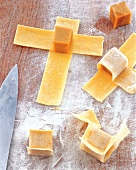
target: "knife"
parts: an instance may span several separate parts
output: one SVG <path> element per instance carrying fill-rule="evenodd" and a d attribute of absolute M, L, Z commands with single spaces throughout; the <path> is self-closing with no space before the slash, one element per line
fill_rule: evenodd
<path fill-rule="evenodd" d="M 0 170 L 6 170 L 8 158 L 9 153 L 10 145 L 11 140 L 14 126 L 15 117 L 17 104 L 18 88 L 18 67 L 16 64 L 9 73 L 0 88 Z"/>

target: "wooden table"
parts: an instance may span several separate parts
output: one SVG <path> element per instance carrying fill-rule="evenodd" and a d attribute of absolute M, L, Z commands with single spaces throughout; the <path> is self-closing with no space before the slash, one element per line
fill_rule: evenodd
<path fill-rule="evenodd" d="M 69 71 L 63 99 L 61 106 L 60 105 L 61 110 L 54 110 L 54 107 L 50 107 L 38 104 L 36 100 L 46 63 L 48 52 L 43 50 L 24 47 L 13 45 L 13 41 L 15 34 L 17 24 L 21 24 L 46 29 L 53 29 L 56 21 L 57 16 L 73 18 L 81 20 L 79 31 L 79 33 L 89 35 L 100 35 L 104 36 L 104 55 L 110 48 L 115 47 L 119 48 L 130 35 L 132 32 L 136 32 L 136 1 L 132 0 L 128 0 L 126 1 L 132 12 L 132 21 L 130 25 L 124 26 L 114 30 L 108 17 L 110 5 L 120 1 L 118 0 L 102 0 L 86 0 L 82 1 L 78 0 L 56 0 L 1 0 L 0 3 L 0 86 L 11 68 L 17 63 L 19 68 L 19 89 L 18 104 L 14 130 L 8 163 L 8 170 L 50 170 L 51 168 L 57 170 L 113 170 L 134 170 L 136 166 L 136 118 L 135 95 L 128 94 L 120 88 L 118 88 L 101 104 L 81 89 L 81 87 L 98 71 L 96 66 L 101 57 L 88 56 L 82 55 L 73 55 Z M 131 131 L 131 133 L 120 145 L 118 149 L 114 152 L 109 160 L 105 164 L 101 163 L 93 157 L 79 149 L 80 142 L 79 137 L 84 132 L 86 125 L 71 116 L 71 113 L 79 113 L 88 109 L 93 109 L 96 113 L 105 131 L 111 134 L 116 134 L 120 124 L 126 116 L 128 126 Z M 26 149 L 28 138 L 28 132 L 29 128 L 44 129 L 48 127 L 54 129 L 54 156 L 50 157 L 38 156 L 28 156 Z"/>

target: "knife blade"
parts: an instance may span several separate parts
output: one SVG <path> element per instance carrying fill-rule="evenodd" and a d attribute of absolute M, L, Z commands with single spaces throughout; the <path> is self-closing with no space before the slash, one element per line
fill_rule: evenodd
<path fill-rule="evenodd" d="M 1 87 L 0 88 L 0 170 L 6 170 L 8 158 L 10 146 L 12 136 L 14 125 L 16 110 L 17 105 L 18 89 L 18 67 L 16 64 L 11 70 L 5 79 Z"/>

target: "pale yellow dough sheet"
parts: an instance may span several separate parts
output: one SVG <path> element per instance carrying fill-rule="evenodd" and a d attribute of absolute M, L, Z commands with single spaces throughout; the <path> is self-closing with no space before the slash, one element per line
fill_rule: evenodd
<path fill-rule="evenodd" d="M 128 59 L 128 67 L 133 68 L 136 63 L 136 33 L 132 33 L 130 36 L 125 42 L 119 49 Z"/>
<path fill-rule="evenodd" d="M 47 105 L 52 105 L 57 106 L 61 104 L 62 99 L 66 81 L 69 67 L 72 55 L 72 54 L 59 53 L 51 51 L 50 50 L 48 57 L 45 70 L 43 77 L 38 95 L 36 102 Z M 64 26 L 63 23 L 67 24 L 66 23 L 66 19 L 68 23 L 68 27 L 73 29 L 74 33 L 76 33 L 76 31 L 79 26 L 79 20 L 71 20 L 63 18 L 59 18 L 58 16 L 56 23 L 56 25 Z M 71 25 L 70 23 L 71 21 Z"/>
<path fill-rule="evenodd" d="M 53 30 L 47 30 L 36 28 L 20 25 L 18 25 L 17 28 L 14 40 L 14 44 L 23 46 L 36 48 L 43 49 L 50 49 L 53 42 L 54 32 Z"/>
<path fill-rule="evenodd" d="M 95 157 L 102 162 L 104 162 L 110 157 L 113 152 L 118 146 L 123 139 L 130 133 L 129 129 L 127 128 L 126 121 L 124 120 L 117 134 L 112 136 L 100 129 L 101 127 L 97 118 L 95 114 L 92 110 L 87 110 L 89 111 L 85 111 L 79 114 L 74 114 L 72 115 L 82 121 L 84 121 L 88 123 L 88 127 L 86 128 L 85 132 L 81 138 L 80 136 L 81 141 L 80 148 L 81 149 L 86 152 L 90 154 Z M 96 126 L 96 124 L 98 125 L 100 126 Z"/>
<path fill-rule="evenodd" d="M 117 148 L 122 140 L 130 133 L 129 129 L 128 129 L 125 121 L 124 120 L 117 134 L 116 136 L 115 134 L 114 142 L 113 144 L 105 154 L 101 153 L 103 154 L 98 153 L 97 148 L 96 151 L 91 149 L 91 146 L 87 145 L 89 146 L 85 145 L 86 141 L 84 144 L 84 140 L 83 142 L 81 138 L 80 150 L 81 149 L 86 152 L 90 154 L 95 157 L 102 162 L 104 162 L 108 160 L 111 155 L 114 151 L 116 148 L 117 150 Z"/>
<path fill-rule="evenodd" d="M 118 86 L 112 81 L 112 77 L 111 74 L 106 71 L 107 70 L 102 69 L 100 70 L 81 88 L 87 92 L 98 101 L 103 102 L 103 100 Z"/>
<path fill-rule="evenodd" d="M 96 125 L 98 128 L 101 128 L 101 126 L 98 119 L 97 119 L 96 115 L 93 110 L 89 110 L 85 111 L 79 114 L 71 114 L 78 119 L 90 124 Z"/>
<path fill-rule="evenodd" d="M 71 51 L 71 53 L 83 54 L 88 55 L 98 56 L 102 56 L 103 52 L 103 47 L 104 37 L 102 36 L 91 36 L 78 34 L 74 34 L 73 37 L 73 38 L 70 51 Z"/>
<path fill-rule="evenodd" d="M 128 67 L 114 80 L 114 83 L 122 88 L 129 93 L 132 94 L 136 93 L 136 72 L 132 69 Z"/>
<path fill-rule="evenodd" d="M 72 54 L 59 53 L 51 51 L 50 50 L 48 57 L 45 70 L 43 76 L 40 88 L 36 102 L 47 105 L 52 105 L 56 106 L 61 104 L 62 99 L 65 86 L 68 72 L 69 67 L 72 55 Z"/>
<path fill-rule="evenodd" d="M 136 81 L 135 76 L 135 71 L 131 71 L 131 73 L 129 69 L 126 70 L 124 67 L 124 70 L 119 74 L 115 80 L 114 82 L 112 79 L 112 75 L 110 71 L 110 70 L 101 67 L 95 75 L 83 86 L 83 90 L 84 90 L 97 100 L 101 102 L 103 102 L 103 101 L 118 85 L 124 89 L 126 91 L 132 94 L 133 93 L 135 93 L 135 85 Z M 120 48 L 122 53 L 124 52 L 128 60 L 128 63 L 127 68 L 130 67 L 136 63 L 136 46 L 134 46 L 131 44 L 134 44 L 136 44 L 136 34 L 134 33 L 133 33 Z M 132 49 L 131 46 L 131 45 L 134 47 Z M 114 79 L 116 77 L 115 75 Z M 99 69 L 99 64 L 98 67 Z M 124 77 L 125 74 L 125 79 Z M 127 77 L 130 76 L 129 78 Z M 102 88 L 99 88 L 100 87 Z"/>
<path fill-rule="evenodd" d="M 35 28 L 19 25 L 18 25 L 14 41 L 14 44 L 25 46 L 38 48 L 45 49 L 49 49 L 50 51 L 48 57 L 47 64 L 46 62 L 46 67 L 41 84 L 37 99 L 36 101 L 39 103 L 47 105 L 52 105 L 57 106 L 61 104 L 61 102 L 65 86 L 68 71 L 73 51 L 75 53 L 92 55 L 101 56 L 103 52 L 103 39 L 105 39 L 101 36 L 92 36 L 80 35 L 76 34 L 79 26 L 79 20 L 68 19 L 66 18 L 57 17 L 56 24 L 56 26 L 61 26 L 66 27 L 72 29 L 74 34 L 70 51 L 70 53 L 68 54 L 53 52 L 53 48 L 54 30 L 52 31 Z"/>
<path fill-rule="evenodd" d="M 50 50 L 54 51 L 53 46 L 54 32 L 55 34 L 54 30 L 47 30 L 36 28 L 20 25 L 17 26 L 16 34 L 14 40 L 14 44 L 29 47 L 38 48 L 46 50 Z M 102 56 L 103 52 L 103 45 L 104 37 L 102 36 L 91 36 L 76 34 L 74 34 L 72 40 L 71 48 L 69 53 L 76 53 L 81 54 L 98 56 Z M 68 26 L 68 28 L 73 28 L 75 32 L 77 29 L 77 24 L 79 24 L 79 20 L 76 22 L 70 19 L 69 21 L 68 19 L 68 25 L 66 24 L 66 20 L 64 17 L 65 23 L 65 24 L 61 26 Z M 70 22 L 76 24 L 75 26 L 75 30 L 70 23 Z M 58 20 L 61 21 L 62 19 L 62 18 Z M 62 21 L 61 23 L 63 23 Z M 58 24 L 58 21 L 57 22 Z M 60 27 L 60 24 L 59 25 Z"/>
<path fill-rule="evenodd" d="M 52 148 L 53 139 L 52 135 L 53 131 L 51 130 L 38 130 L 30 129 L 29 132 L 29 147 L 27 147 L 28 155 L 40 155 L 49 156 L 53 155 L 53 148 L 52 150 L 53 146 Z"/>

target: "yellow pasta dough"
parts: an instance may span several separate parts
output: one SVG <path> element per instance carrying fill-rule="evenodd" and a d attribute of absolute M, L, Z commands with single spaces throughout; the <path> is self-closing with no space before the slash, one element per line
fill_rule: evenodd
<path fill-rule="evenodd" d="M 84 139 L 83 141 L 81 137 L 81 141 L 80 148 L 81 149 L 86 152 L 90 154 L 95 157 L 102 162 L 104 162 L 108 160 L 111 155 L 119 145 L 122 140 L 130 133 L 129 129 L 128 129 L 125 121 L 122 122 L 124 123 L 122 123 L 120 128 L 118 132 L 115 136 L 111 136 L 113 137 L 111 141 L 109 142 L 109 146 L 110 146 L 107 150 L 107 152 L 103 152 L 103 153 L 99 151 L 98 150 L 97 148 L 93 148 L 93 149 L 92 151 L 92 146 L 88 145 Z M 100 142 L 103 143 L 103 139 L 101 138 L 102 141 Z"/>
<path fill-rule="evenodd" d="M 68 71 L 72 55 L 72 53 L 75 53 L 91 55 L 101 56 L 103 52 L 103 44 L 104 38 L 101 36 L 92 36 L 80 35 L 76 34 L 78 30 L 79 24 L 79 20 L 63 18 L 61 17 L 57 17 L 56 24 L 56 30 L 47 30 L 36 28 L 20 25 L 17 26 L 16 34 L 14 40 L 14 44 L 23 46 L 43 49 L 50 50 L 47 61 L 45 70 L 41 84 L 37 99 L 36 101 L 39 103 L 47 105 L 52 105 L 56 106 L 61 104 L 61 102 L 65 86 Z M 63 54 L 58 52 L 65 52 L 70 54 Z M 64 36 L 67 31 L 67 36 Z M 67 37 L 67 41 L 66 38 L 64 41 L 64 37 Z M 61 42 L 60 41 L 60 36 L 61 37 Z M 63 35 L 58 35 L 58 34 L 62 34 Z M 63 37 L 63 41 L 62 40 Z"/>
<path fill-rule="evenodd" d="M 54 51 L 54 46 L 53 44 L 55 32 L 54 30 L 47 30 L 36 28 L 20 25 L 17 26 L 16 34 L 14 40 L 14 44 L 29 47 L 38 48 L 46 50 L 50 50 Z M 78 34 L 73 34 L 72 40 L 71 41 L 71 45 L 69 51 L 69 53 L 73 53 L 89 55 L 102 56 L 103 52 L 103 45 L 104 37 L 102 36 L 90 36 Z M 68 22 L 69 24 L 67 26 L 69 26 L 68 28 L 70 28 L 70 21 L 71 21 L 71 25 L 72 23 L 76 24 L 75 27 L 77 30 L 77 24 L 79 24 L 79 23 L 78 19 L 77 22 L 73 22 L 73 20 L 70 20 L 68 18 Z M 61 25 L 66 27 L 66 18 L 65 21 L 65 25 Z M 72 29 L 74 30 L 74 26 L 73 28 L 71 26 L 71 30 Z M 62 18 L 58 20 L 60 21 Z M 60 24 L 59 25 L 60 27 Z M 65 30 L 65 27 L 64 28 Z"/>
<path fill-rule="evenodd" d="M 52 130 L 35 130 L 31 129 L 29 132 L 29 147 L 27 147 L 28 154 L 31 155 L 40 155 L 49 156 L 53 155 L 52 144 Z"/>
<path fill-rule="evenodd" d="M 106 71 L 107 70 L 102 69 L 100 70 L 85 84 L 82 88 L 98 101 L 102 102 L 113 90 L 114 92 L 114 89 L 118 86 L 112 81 L 112 77 L 111 74 Z"/>
<path fill-rule="evenodd" d="M 136 33 L 132 33 L 130 36 L 125 42 L 119 49 L 128 59 L 128 67 L 133 68 L 136 63 Z"/>
<path fill-rule="evenodd" d="M 83 143 L 91 150 L 96 153 L 101 155 L 105 155 L 114 143 L 116 139 L 116 135 L 112 136 L 108 134 L 102 130 L 94 127 L 95 128 L 93 128 L 88 125 L 87 129 L 86 130 L 84 135 L 80 138 Z"/>
<path fill-rule="evenodd" d="M 132 43 L 133 41 L 136 46 L 136 39 L 135 33 L 133 33 L 120 48 L 121 52 L 125 54 L 127 58 L 127 61 L 123 55 L 119 55 L 123 60 L 122 64 L 120 61 L 118 64 L 116 60 L 115 62 L 115 64 L 113 59 L 112 58 L 109 62 L 108 59 L 105 63 L 105 59 L 108 57 L 106 55 L 106 58 L 103 57 L 98 64 L 98 71 L 83 87 L 83 89 L 87 92 L 93 97 L 97 100 L 101 102 L 118 86 L 122 87 L 127 92 L 132 94 L 136 92 L 135 87 L 136 80 L 135 78 L 136 74 L 135 71 L 128 69 L 133 65 L 131 64 L 135 64 L 136 56 L 136 47 L 133 46 Z M 129 49 L 129 48 L 131 45 L 134 47 Z M 118 50 L 114 48 L 114 52 Z M 111 64 L 111 60 L 112 60 L 113 65 Z M 109 57 L 110 59 L 110 55 L 108 55 Z M 100 86 L 101 88 L 101 89 L 99 88 Z M 119 66 L 119 70 L 118 68 Z"/>
<path fill-rule="evenodd" d="M 85 111 L 79 114 L 72 114 L 72 115 L 80 120 L 81 120 L 90 124 L 96 125 L 98 128 L 101 128 L 101 126 L 98 119 L 97 119 L 96 115 L 93 110 L 89 110 Z"/>
<path fill-rule="evenodd" d="M 98 56 L 102 56 L 103 52 L 103 47 L 104 37 L 102 36 L 90 36 L 78 34 L 74 34 L 71 46 L 71 53 L 83 54 L 90 55 Z"/>
<path fill-rule="evenodd" d="M 136 91 L 136 72 L 132 69 L 128 67 L 114 80 L 114 83 L 122 88 L 126 91 L 131 94 L 134 94 Z"/>
<path fill-rule="evenodd" d="M 72 55 L 73 54 L 58 53 L 51 51 L 50 50 L 48 57 L 45 70 L 43 76 L 40 88 L 36 102 L 47 105 L 52 105 L 56 106 L 61 104 L 61 102 L 63 95 L 64 90 L 67 77 L 69 67 Z"/>
<path fill-rule="evenodd" d="M 36 101 L 39 103 L 47 105 L 52 105 L 56 106 L 61 104 L 62 99 L 66 81 L 68 71 L 72 55 L 72 54 L 59 53 L 51 51 L 50 50 L 48 57 L 45 70 L 41 84 L 37 99 Z M 73 29 L 73 31 L 76 31 L 78 26 L 79 26 L 79 20 L 75 21 L 67 19 L 68 23 L 68 27 Z M 64 20 L 64 23 L 66 23 L 66 19 L 60 18 L 58 18 L 61 24 L 57 24 L 59 23 L 57 20 L 56 25 L 63 26 L 64 26 L 62 21 Z M 69 24 L 70 23 L 71 21 L 71 24 Z"/>
<path fill-rule="evenodd" d="M 61 26 L 72 29 L 74 31 L 72 32 L 76 34 L 78 31 L 80 20 L 74 19 L 70 19 L 61 17 L 57 17 L 56 22 L 56 26 Z"/>
<path fill-rule="evenodd" d="M 36 28 L 20 25 L 17 26 L 16 34 L 14 40 L 14 44 L 23 46 L 36 48 L 45 49 L 50 49 L 53 42 L 54 35 L 54 31 L 52 30 L 47 30 Z"/>
<path fill-rule="evenodd" d="M 95 114 L 92 110 L 87 110 L 89 111 L 85 111 L 79 114 L 73 114 L 73 116 L 83 121 L 88 123 L 88 126 L 84 133 L 82 137 L 80 137 L 81 141 L 80 148 L 81 149 L 86 152 L 90 154 L 95 157 L 102 162 L 104 162 L 110 157 L 113 152 L 118 146 L 123 139 L 130 133 L 129 129 L 127 128 L 126 121 L 124 120 L 117 134 L 115 135 L 110 135 L 104 131 L 100 129 L 101 125 L 99 125 L 99 122 Z M 95 126 L 98 125 L 100 126 Z"/>

